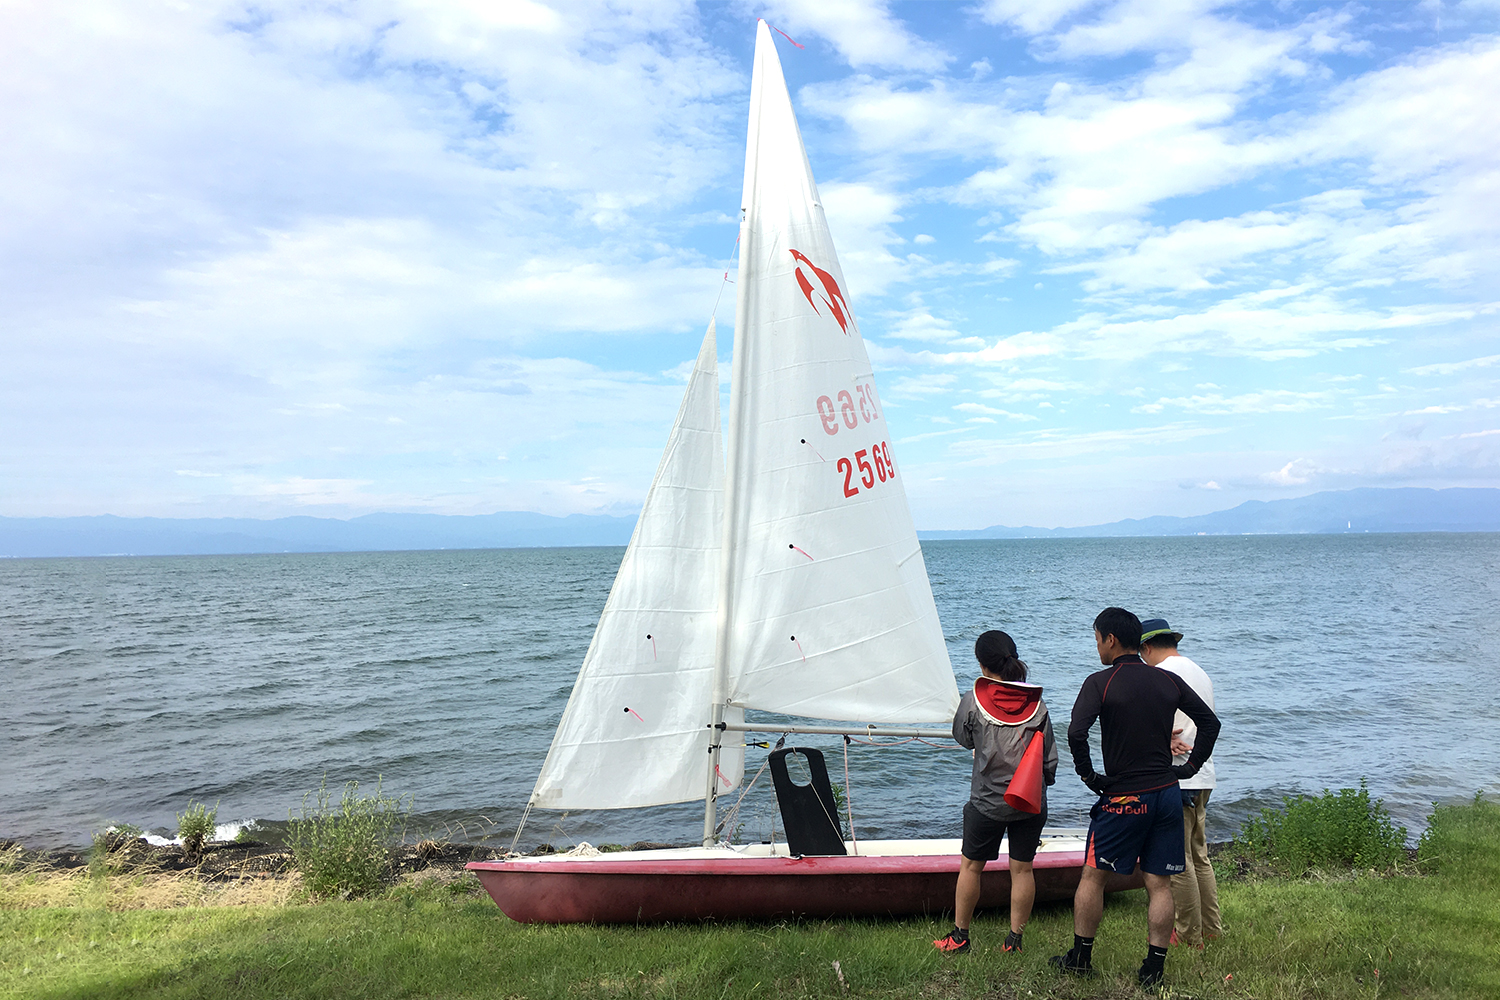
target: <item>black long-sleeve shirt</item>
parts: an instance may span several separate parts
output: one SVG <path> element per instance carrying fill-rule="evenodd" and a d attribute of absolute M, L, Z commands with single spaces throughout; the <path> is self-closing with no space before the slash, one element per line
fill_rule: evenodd
<path fill-rule="evenodd" d="M 1104 773 L 1108 780 L 1108 795 L 1130 794 L 1160 789 L 1176 783 L 1170 746 L 1175 711 L 1180 709 L 1198 725 L 1197 738 L 1186 766 L 1195 774 L 1211 754 L 1221 727 L 1218 717 L 1184 680 L 1170 672 L 1147 664 L 1133 652 L 1117 658 L 1113 664 L 1086 678 L 1075 701 L 1067 739 L 1077 773 L 1086 780 L 1095 773 L 1087 737 L 1096 719 L 1100 723 Z"/>

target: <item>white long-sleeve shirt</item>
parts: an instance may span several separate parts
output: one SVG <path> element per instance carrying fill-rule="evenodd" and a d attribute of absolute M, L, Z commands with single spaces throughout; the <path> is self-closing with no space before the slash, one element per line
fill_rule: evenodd
<path fill-rule="evenodd" d="M 1170 671 L 1183 679 L 1211 709 L 1215 709 L 1212 679 L 1194 661 L 1178 653 L 1166 658 L 1157 665 L 1161 668 Z M 1212 789 L 1216 787 L 1214 762 L 1210 757 L 1193 778 L 1179 780 L 1180 787 L 1187 790 L 1200 789 Z M 1196 744 L 1197 726 L 1187 715 L 1178 710 L 1175 717 L 1174 726 L 1183 730 L 1179 738 L 1190 746 Z M 1173 764 L 1183 764 L 1187 762 L 1188 754 L 1173 757 Z"/>

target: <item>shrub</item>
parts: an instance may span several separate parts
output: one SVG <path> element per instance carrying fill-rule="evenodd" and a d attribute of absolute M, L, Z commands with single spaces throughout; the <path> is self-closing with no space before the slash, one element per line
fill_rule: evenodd
<path fill-rule="evenodd" d="M 25 861 L 25 852 L 23 846 L 16 842 L 2 841 L 0 845 L 0 874 L 8 874 L 20 870 Z"/>
<path fill-rule="evenodd" d="M 131 824 L 111 824 L 101 831 L 95 832 L 92 836 L 92 845 L 88 853 L 88 869 L 91 875 L 98 877 L 123 869 L 124 863 L 123 857 L 126 848 L 133 844 L 144 832 L 141 827 Z"/>
<path fill-rule="evenodd" d="M 360 795 L 358 782 L 347 782 L 336 804 L 324 778 L 310 808 L 311 791 L 304 798 L 300 817 L 291 817 L 285 841 L 308 889 L 316 896 L 352 898 L 377 890 L 393 866 L 389 846 L 398 822 L 403 824 L 411 809 L 411 800 L 384 795 L 379 780 L 373 795 Z"/>
<path fill-rule="evenodd" d="M 196 859 L 201 857 L 204 844 L 212 838 L 217 826 L 217 804 L 211 810 L 202 802 L 195 803 L 190 799 L 188 808 L 185 812 L 177 814 L 178 828 L 178 836 L 182 841 L 184 853 L 189 859 Z"/>
<path fill-rule="evenodd" d="M 1285 797 L 1281 809 L 1264 809 L 1246 823 L 1234 842 L 1234 848 L 1241 856 L 1285 873 L 1300 875 L 1311 869 L 1355 868 L 1389 870 L 1399 862 L 1405 853 L 1406 828 L 1394 824 L 1380 799 L 1371 800 L 1365 780 L 1361 779 L 1359 790 L 1347 788 L 1332 793 L 1326 789 L 1321 797 Z"/>
<path fill-rule="evenodd" d="M 144 835 L 144 829 L 138 825 L 126 823 L 115 823 L 110 825 L 103 831 L 94 835 L 95 844 L 102 843 L 106 851 L 116 851 L 131 844 Z"/>

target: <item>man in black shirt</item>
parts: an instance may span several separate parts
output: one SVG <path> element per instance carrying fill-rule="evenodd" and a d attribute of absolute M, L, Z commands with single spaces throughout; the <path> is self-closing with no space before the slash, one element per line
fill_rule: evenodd
<path fill-rule="evenodd" d="M 1148 892 L 1149 950 L 1137 976 L 1141 985 L 1150 989 L 1160 984 L 1175 911 L 1169 877 L 1185 869 L 1181 798 L 1177 779 L 1193 776 L 1211 754 L 1221 726 L 1217 717 L 1188 684 L 1175 674 L 1146 664 L 1138 654 L 1142 629 L 1138 618 L 1124 609 L 1112 607 L 1101 612 L 1094 624 L 1096 648 L 1104 668 L 1085 679 L 1074 706 L 1067 737 L 1077 773 L 1100 800 L 1093 806 L 1084 869 L 1075 897 L 1075 944 L 1066 954 L 1051 958 L 1053 966 L 1081 975 L 1092 974 L 1091 954 L 1094 936 L 1102 915 L 1104 886 L 1110 872 L 1130 874 L 1139 862 Z M 1179 708 L 1198 725 L 1198 737 L 1186 765 L 1173 766 L 1170 746 L 1174 715 Z M 1095 720 L 1100 724 L 1104 774 L 1094 772 L 1088 738 Z"/>

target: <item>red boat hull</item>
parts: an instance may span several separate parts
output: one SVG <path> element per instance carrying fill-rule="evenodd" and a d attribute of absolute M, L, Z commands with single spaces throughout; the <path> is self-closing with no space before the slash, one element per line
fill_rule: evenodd
<path fill-rule="evenodd" d="M 673 921 L 934 914 L 952 910 L 960 856 L 954 855 L 888 857 L 714 858 L 615 861 L 605 858 L 566 861 L 474 862 L 468 865 L 500 909 L 515 921 L 551 923 L 639 923 Z M 1083 852 L 1039 853 L 1033 865 L 1039 901 L 1071 899 L 1080 879 Z M 1003 855 L 983 872 L 980 907 L 1008 906 L 1010 882 L 1007 858 Z M 1111 876 L 1108 892 L 1143 886 L 1139 872 L 1132 876 Z"/>

